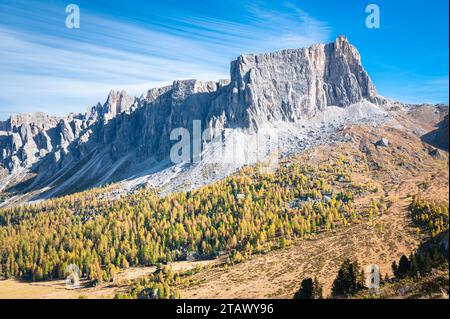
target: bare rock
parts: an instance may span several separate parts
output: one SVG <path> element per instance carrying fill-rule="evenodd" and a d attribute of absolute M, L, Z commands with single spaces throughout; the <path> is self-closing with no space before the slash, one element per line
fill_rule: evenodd
<path fill-rule="evenodd" d="M 193 120 L 200 120 L 203 128 L 209 127 L 220 135 L 226 127 L 246 131 L 256 131 L 265 126 L 279 121 L 292 122 L 311 117 L 330 106 L 348 107 L 352 104 L 366 100 L 378 104 L 386 103 L 384 98 L 378 96 L 368 75 L 364 69 L 358 52 L 345 37 L 339 37 L 332 43 L 314 45 L 308 48 L 292 49 L 257 55 L 252 54 L 242 55 L 230 64 L 230 80 L 211 81 L 185 80 L 174 81 L 172 85 L 150 90 L 139 98 L 130 96 L 124 91 L 111 91 L 104 104 L 97 103 L 84 114 L 70 114 L 63 118 L 49 116 L 42 113 L 16 115 L 0 123 L 0 164 L 11 173 L 22 167 L 30 170 L 37 176 L 25 191 L 46 187 L 52 183 L 59 185 L 51 190 L 53 196 L 74 188 L 79 189 L 90 187 L 94 183 L 103 183 L 125 179 L 139 172 L 144 162 L 156 165 L 168 157 L 171 146 L 170 133 L 174 128 L 183 127 L 191 131 Z M 66 177 L 65 183 L 54 183 L 61 176 Z M 322 126 L 322 131 L 329 128 Z"/>
<path fill-rule="evenodd" d="M 383 138 L 381 139 L 375 143 L 376 146 L 387 147 L 389 146 L 389 140 L 387 138 Z"/>

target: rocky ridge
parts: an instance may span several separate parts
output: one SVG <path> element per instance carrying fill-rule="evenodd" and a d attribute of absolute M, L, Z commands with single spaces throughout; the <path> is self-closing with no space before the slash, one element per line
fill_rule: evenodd
<path fill-rule="evenodd" d="M 223 134 L 223 130 L 237 130 L 246 134 L 253 134 L 281 122 L 293 124 L 302 122 L 327 111 L 329 107 L 346 108 L 355 104 L 385 105 L 389 102 L 377 94 L 374 86 L 362 65 L 359 53 L 342 35 L 332 43 L 315 45 L 309 48 L 293 49 L 258 55 L 250 54 L 241 56 L 231 62 L 230 79 L 213 82 L 203 82 L 195 80 L 174 81 L 170 86 L 152 89 L 140 97 L 133 97 L 124 92 L 111 91 L 105 103 L 95 105 L 84 114 L 71 114 L 62 118 L 49 116 L 42 113 L 18 115 L 0 123 L 0 170 L 4 170 L 0 176 L 28 173 L 33 173 L 33 178 L 16 185 L 2 181 L 2 189 L 15 186 L 14 191 L 26 192 L 43 188 L 49 197 L 76 191 L 110 182 L 115 182 L 158 172 L 162 167 L 171 166 L 167 161 L 171 146 L 170 134 L 174 128 L 182 127 L 192 131 L 193 120 L 200 120 L 203 128 L 209 127 L 217 134 Z"/>

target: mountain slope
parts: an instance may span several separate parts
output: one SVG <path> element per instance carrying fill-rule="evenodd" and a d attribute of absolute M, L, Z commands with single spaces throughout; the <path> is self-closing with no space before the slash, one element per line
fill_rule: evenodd
<path fill-rule="evenodd" d="M 396 119 L 390 110 L 401 105 L 380 97 L 363 67 L 357 50 L 342 35 L 332 43 L 257 55 L 243 55 L 231 63 L 230 81 L 204 82 L 193 80 L 176 81 L 170 86 L 152 89 L 140 97 L 131 97 L 125 92 L 111 92 L 103 106 L 99 103 L 84 114 L 71 114 L 63 118 L 51 117 L 44 114 L 20 115 L 0 123 L 0 190 L 17 196 L 3 204 L 48 198 L 67 194 L 110 183 L 120 182 L 125 191 L 148 185 L 161 188 L 163 192 L 192 189 L 224 177 L 247 164 L 253 164 L 271 154 L 275 156 L 292 153 L 332 140 L 335 132 L 352 123 L 380 123 Z M 170 136 L 181 127 L 190 133 L 191 150 L 198 140 L 202 154 L 198 162 L 191 153 L 190 159 L 174 164 L 169 155 L 173 145 L 178 142 L 179 136 Z M 194 134 L 194 127 L 211 130 L 201 142 Z M 268 149 L 260 149 L 252 154 L 258 139 L 271 142 Z M 224 154 L 231 155 L 226 160 Z"/>
<path fill-rule="evenodd" d="M 421 137 L 426 142 L 438 148 L 448 151 L 449 149 L 449 118 L 447 114 L 444 119 L 438 123 L 437 128 Z"/>

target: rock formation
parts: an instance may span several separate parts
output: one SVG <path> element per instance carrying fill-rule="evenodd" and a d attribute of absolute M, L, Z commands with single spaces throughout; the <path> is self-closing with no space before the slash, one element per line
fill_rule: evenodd
<path fill-rule="evenodd" d="M 174 81 L 172 85 L 150 90 L 139 98 L 128 96 L 126 92 L 111 92 L 103 106 L 99 103 L 84 114 L 71 114 L 63 118 L 51 117 L 42 113 L 17 115 L 0 124 L 0 166 L 11 174 L 23 168 L 36 173 L 33 180 L 21 189 L 25 191 L 64 184 L 65 188 L 55 194 L 84 189 L 90 186 L 123 179 L 139 171 L 146 162 L 149 168 L 167 158 L 171 147 L 170 132 L 177 127 L 192 128 L 193 120 L 201 120 L 203 128 L 210 127 L 219 132 L 225 128 L 238 128 L 255 132 L 263 127 L 280 121 L 292 122 L 311 117 L 331 105 L 343 107 L 365 100 L 381 105 L 386 101 L 377 94 L 371 80 L 362 66 L 358 51 L 342 35 L 332 43 L 315 45 L 309 48 L 293 49 L 258 55 L 242 55 L 231 62 L 230 79 L 205 83 L 195 80 Z"/>

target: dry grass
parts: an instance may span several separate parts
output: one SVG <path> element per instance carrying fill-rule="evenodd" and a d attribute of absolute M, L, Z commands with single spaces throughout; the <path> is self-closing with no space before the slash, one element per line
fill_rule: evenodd
<path fill-rule="evenodd" d="M 379 264 L 382 275 L 392 275 L 391 266 L 393 260 L 398 260 L 402 254 L 408 255 L 417 248 L 426 235 L 420 232 L 412 225 L 408 210 L 412 194 L 420 189 L 431 199 L 448 200 L 448 156 L 439 160 L 433 159 L 418 137 L 392 128 L 383 128 L 374 132 L 362 127 L 349 128 L 356 141 L 340 148 L 339 152 L 349 154 L 362 145 L 366 146 L 365 159 L 370 166 L 375 162 L 380 164 L 370 171 L 370 176 L 351 176 L 354 181 L 370 181 L 379 188 L 377 193 L 368 194 L 358 203 L 363 207 L 373 199 L 382 199 L 387 210 L 380 216 L 370 221 L 338 229 L 333 233 L 323 233 L 313 240 L 295 242 L 291 247 L 257 256 L 234 266 L 205 270 L 190 277 L 190 284 L 180 288 L 182 297 L 189 298 L 291 298 L 298 289 L 302 279 L 316 276 L 324 286 L 324 294 L 329 295 L 332 282 L 343 259 L 348 257 L 359 261 L 360 265 Z M 314 151 L 314 156 L 325 161 L 334 150 L 323 147 Z M 391 142 L 389 148 L 377 148 L 371 143 L 382 137 L 387 137 Z M 398 165 L 399 158 L 409 165 Z"/>
<path fill-rule="evenodd" d="M 42 282 L 25 282 L 12 279 L 6 280 L 0 280 L 0 299 L 75 299 L 81 296 L 91 299 L 102 299 L 113 298 L 116 293 L 122 293 L 126 291 L 132 281 L 142 277 L 147 276 L 155 271 L 157 267 L 132 267 L 121 272 L 113 283 L 102 283 L 95 287 L 82 287 L 87 282 L 81 282 L 81 287 L 77 289 L 69 289 L 64 280 L 58 280 Z M 206 267 L 217 265 L 225 262 L 224 258 L 220 259 L 190 262 L 186 261 L 174 262 L 169 264 L 174 272 L 186 272 L 193 269 L 202 269 Z"/>
<path fill-rule="evenodd" d="M 372 200 L 381 201 L 387 209 L 380 215 L 370 221 L 366 220 L 331 232 L 322 233 L 314 239 L 294 242 L 290 247 L 255 256 L 241 263 L 231 266 L 223 265 L 223 260 L 208 261 L 200 263 L 174 263 L 173 270 L 183 273 L 200 265 L 203 269 L 187 276 L 180 288 L 182 297 L 189 298 L 291 298 L 298 289 L 302 279 L 316 276 L 323 285 L 325 295 L 329 294 L 332 282 L 343 259 L 348 258 L 358 260 L 361 265 L 379 264 L 382 274 L 391 274 L 391 263 L 402 255 L 414 251 L 426 235 L 412 225 L 408 210 L 412 194 L 419 191 L 430 199 L 448 200 L 448 181 L 449 173 L 447 152 L 442 158 L 436 159 L 428 154 L 429 149 L 413 131 L 416 121 L 412 118 L 403 116 L 398 119 L 409 125 L 411 129 L 405 128 L 398 129 L 391 127 L 376 128 L 352 126 L 346 129 L 342 134 L 351 134 L 354 142 L 348 142 L 336 149 L 326 145 L 307 152 L 304 156 L 305 162 L 318 161 L 328 161 L 332 154 L 357 155 L 357 161 L 364 161 L 370 168 L 369 173 L 354 173 L 351 181 L 363 183 L 371 182 L 377 189 L 376 193 L 367 192 L 357 203 L 361 209 L 366 209 Z M 126 289 L 129 282 L 154 271 L 154 267 L 126 269 L 113 284 L 103 284 L 93 288 L 83 288 L 75 290 L 67 290 L 63 281 L 55 281 L 42 283 L 25 283 L 12 280 L 0 281 L 0 298 L 77 298 L 82 295 L 92 298 L 109 298 Z M 376 147 L 372 143 L 385 136 L 390 142 L 389 147 Z"/>

